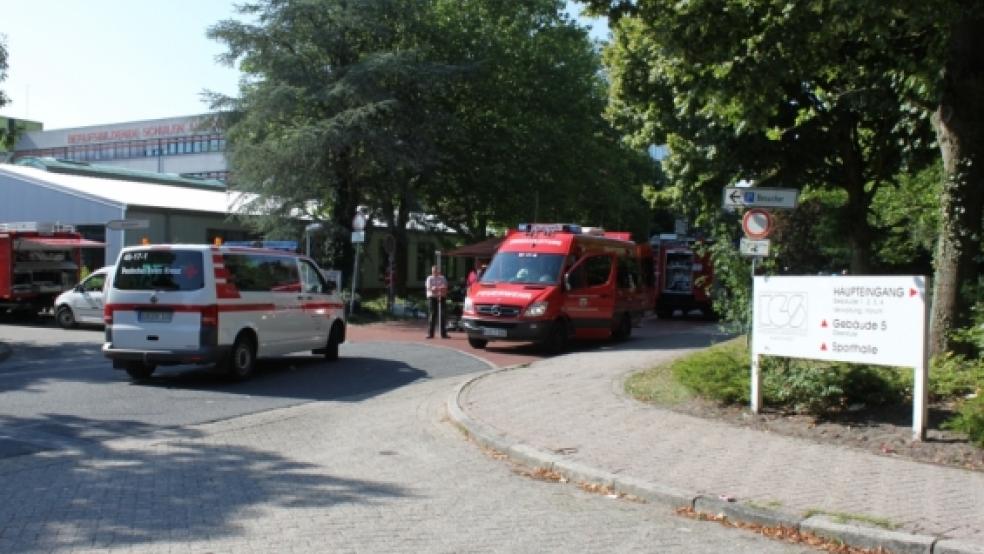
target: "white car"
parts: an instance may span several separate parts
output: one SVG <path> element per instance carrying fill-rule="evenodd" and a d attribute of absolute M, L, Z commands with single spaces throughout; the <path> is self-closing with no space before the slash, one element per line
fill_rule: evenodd
<path fill-rule="evenodd" d="M 113 270 L 113 266 L 106 266 L 92 273 L 72 289 L 64 292 L 57 297 L 53 305 L 56 321 L 62 327 L 67 329 L 75 327 L 79 323 L 96 324 L 103 325 L 103 290 L 107 275 Z"/>

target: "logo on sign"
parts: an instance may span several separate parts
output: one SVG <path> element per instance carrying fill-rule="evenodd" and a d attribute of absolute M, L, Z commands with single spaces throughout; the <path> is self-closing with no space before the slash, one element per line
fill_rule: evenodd
<path fill-rule="evenodd" d="M 807 328 L 808 314 L 808 295 L 804 292 L 778 292 L 762 294 L 759 299 L 759 306 L 760 310 L 756 322 L 757 326 L 772 333 L 799 335 L 805 335 L 809 332 Z"/>

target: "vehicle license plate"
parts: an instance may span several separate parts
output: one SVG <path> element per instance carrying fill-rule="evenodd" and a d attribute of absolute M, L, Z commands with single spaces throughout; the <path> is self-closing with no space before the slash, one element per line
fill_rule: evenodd
<path fill-rule="evenodd" d="M 507 337 L 507 333 L 505 329 L 483 327 L 483 336 L 503 337 Z"/>
<path fill-rule="evenodd" d="M 140 322 L 157 323 L 169 323 L 172 318 L 172 312 L 166 311 L 138 311 L 138 319 Z"/>

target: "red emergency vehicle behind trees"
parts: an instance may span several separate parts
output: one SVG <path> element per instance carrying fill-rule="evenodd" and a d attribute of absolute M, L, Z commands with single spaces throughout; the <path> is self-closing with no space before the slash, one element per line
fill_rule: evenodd
<path fill-rule="evenodd" d="M 62 292 L 73 287 L 80 279 L 81 247 L 103 247 L 102 243 L 83 239 L 73 226 L 54 223 L 24 222 L 20 223 L 0 223 L 0 312 L 38 313 L 52 307 L 55 297 Z"/>
<path fill-rule="evenodd" d="M 685 315 L 694 310 L 700 310 L 704 318 L 711 319 L 715 317 L 710 292 L 713 281 L 713 269 L 709 255 L 698 253 L 698 239 L 670 234 L 653 236 L 650 240 L 654 258 L 656 282 L 656 293 L 655 310 L 659 318 L 671 318 L 678 309 Z"/>
<path fill-rule="evenodd" d="M 508 233 L 481 278 L 468 289 L 461 320 L 470 345 L 475 348 L 484 348 L 489 341 L 536 341 L 553 353 L 563 351 L 569 339 L 625 339 L 631 335 L 632 328 L 653 305 L 654 298 L 649 258 L 644 258 L 649 248 L 632 243 L 629 233 L 604 231 L 571 224 L 524 224 Z"/>

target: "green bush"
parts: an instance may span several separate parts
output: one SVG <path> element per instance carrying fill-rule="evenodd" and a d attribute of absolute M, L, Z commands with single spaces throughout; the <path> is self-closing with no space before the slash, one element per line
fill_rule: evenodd
<path fill-rule="evenodd" d="M 749 399 L 750 386 L 749 357 L 743 336 L 674 361 L 671 367 L 674 377 L 687 388 L 704 397 L 726 403 L 747 403 Z"/>
<path fill-rule="evenodd" d="M 843 378 L 840 372 L 828 367 L 822 367 L 784 358 L 766 358 L 762 360 L 763 401 L 768 405 L 786 407 L 798 412 L 821 413 L 841 404 L 845 394 Z"/>
<path fill-rule="evenodd" d="M 984 359 L 971 359 L 948 352 L 932 359 L 929 380 L 929 391 L 934 398 L 943 399 L 962 397 L 980 390 L 984 390 Z"/>
<path fill-rule="evenodd" d="M 976 396 L 963 401 L 957 406 L 957 415 L 942 424 L 944 428 L 967 434 L 970 441 L 980 447 L 984 448 L 984 395 L 979 393 Z"/>

